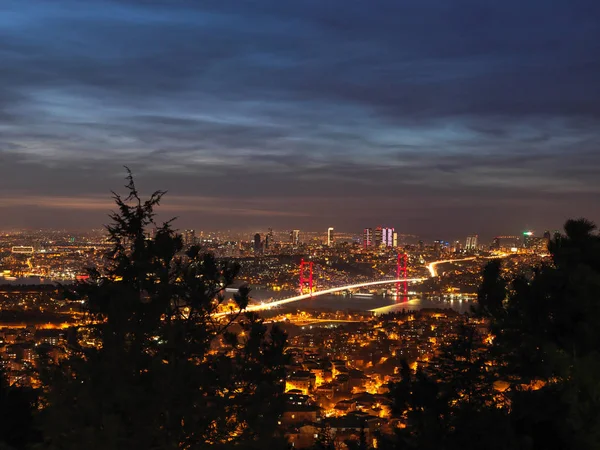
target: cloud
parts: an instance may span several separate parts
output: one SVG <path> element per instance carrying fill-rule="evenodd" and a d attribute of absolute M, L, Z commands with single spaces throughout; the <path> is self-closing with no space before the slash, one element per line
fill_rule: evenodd
<path fill-rule="evenodd" d="M 485 3 L 468 0 L 412 2 L 380 1 L 375 5 L 358 2 L 241 2 L 145 1 L 27 2 L 8 0 L 0 8 L 0 189 L 13 203 L 3 200 L 4 222 L 28 225 L 35 218 L 23 213 L 24 208 L 98 211 L 107 206 L 110 190 L 122 185 L 123 165 L 129 165 L 148 189 L 167 188 L 178 198 L 205 199 L 186 202 L 171 200 L 185 224 L 199 221 L 214 226 L 322 227 L 328 224 L 356 229 L 382 221 L 416 234 L 434 235 L 443 223 L 447 234 L 492 233 L 495 223 L 514 229 L 526 221 L 540 227 L 557 227 L 561 210 L 596 218 L 599 212 L 591 198 L 598 194 L 600 127 L 600 6 L 584 0 Z M 92 225 L 99 215 L 77 216 L 78 223 Z M 69 226 L 74 213 L 63 215 L 63 226 Z M 34 220 L 44 224 L 41 211 Z"/>

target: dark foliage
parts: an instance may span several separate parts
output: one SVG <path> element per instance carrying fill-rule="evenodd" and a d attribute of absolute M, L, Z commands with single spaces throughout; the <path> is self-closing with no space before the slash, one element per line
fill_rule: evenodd
<path fill-rule="evenodd" d="M 394 412 L 406 425 L 391 444 L 394 448 L 435 449 L 600 449 L 600 238 L 593 223 L 580 219 L 566 222 L 564 235 L 559 234 L 548 244 L 553 260 L 535 269 L 531 277 L 518 277 L 509 283 L 502 276 L 500 260 L 491 261 L 483 270 L 483 281 L 478 292 L 478 305 L 474 310 L 476 321 L 467 318 L 456 339 L 425 371 L 421 370 L 413 375 L 406 365 L 402 371 L 402 381 L 393 386 L 390 394 L 394 404 Z M 493 344 L 486 346 L 477 329 L 488 323 L 493 337 Z M 497 384 L 503 385 L 506 389 L 496 389 Z"/>
<path fill-rule="evenodd" d="M 35 431 L 33 423 L 34 416 L 38 403 L 37 391 L 29 387 L 16 384 L 10 385 L 9 384 L 4 371 L 0 371 L 0 448 L 19 450 L 27 448 L 31 444 L 35 443 L 39 438 L 39 434 Z"/>
<path fill-rule="evenodd" d="M 89 281 L 80 285 L 72 294 L 85 300 L 90 322 L 72 334 L 70 356 L 66 361 L 48 367 L 44 374 L 46 389 L 41 424 L 48 448 L 65 449 L 132 449 L 202 448 L 208 445 L 221 446 L 243 442 L 250 448 L 253 442 L 267 443 L 276 438 L 274 430 L 282 405 L 279 395 L 283 388 L 285 335 L 276 326 L 270 329 L 255 315 L 242 313 L 248 302 L 248 289 L 241 289 L 235 298 L 236 308 L 230 314 L 218 315 L 218 309 L 224 300 L 222 293 L 234 280 L 239 267 L 193 248 L 183 253 L 181 238 L 172 230 L 170 221 L 158 227 L 154 224 L 154 211 L 165 193 L 156 191 L 146 202 L 141 200 L 130 173 L 127 186 L 129 196 L 114 195 L 118 210 L 111 215 L 112 223 L 107 228 L 113 247 L 105 268 L 91 270 Z M 147 236 L 152 229 L 155 234 L 152 239 Z"/>
<path fill-rule="evenodd" d="M 502 264 L 500 259 L 491 260 L 484 268 L 483 273 L 483 279 L 477 293 L 477 306 L 475 309 L 476 313 L 486 316 L 498 313 L 502 308 L 507 295 L 507 284 L 501 274 Z"/>
<path fill-rule="evenodd" d="M 553 262 L 540 267 L 531 279 L 519 278 L 513 282 L 512 291 L 505 308 L 492 315 L 492 326 L 496 336 L 494 342 L 496 351 L 502 356 L 502 377 L 511 381 L 512 418 L 522 442 L 532 449 L 562 448 L 587 449 L 600 448 L 600 311 L 600 240 L 594 224 L 584 219 L 566 221 L 564 235 L 558 235 L 549 244 Z"/>

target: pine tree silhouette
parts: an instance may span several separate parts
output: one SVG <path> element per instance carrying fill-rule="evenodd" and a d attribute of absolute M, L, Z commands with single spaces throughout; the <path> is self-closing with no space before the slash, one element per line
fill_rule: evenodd
<path fill-rule="evenodd" d="M 57 365 L 49 365 L 44 372 L 45 393 L 41 424 L 48 448 L 73 449 L 143 449 L 196 448 L 212 445 L 259 442 L 266 446 L 275 436 L 276 422 L 283 406 L 281 395 L 283 389 L 286 335 L 275 326 L 269 329 L 257 315 L 242 313 L 248 302 L 249 289 L 241 289 L 235 297 L 235 308 L 228 317 L 215 315 L 224 301 L 223 291 L 234 281 L 239 269 L 237 265 L 200 252 L 196 246 L 183 254 L 181 237 L 172 229 L 172 220 L 156 226 L 155 211 L 165 193 L 159 190 L 143 201 L 129 171 L 126 198 L 114 193 L 117 210 L 111 216 L 111 223 L 107 228 L 112 247 L 104 268 L 90 269 L 90 279 L 76 287 L 72 295 L 84 299 L 91 324 L 79 327 L 77 337 L 71 340 L 70 357 Z M 95 341 L 97 345 L 89 346 L 80 338 L 84 331 L 88 342 Z M 148 238 L 148 231 L 154 231 L 154 238 Z"/>

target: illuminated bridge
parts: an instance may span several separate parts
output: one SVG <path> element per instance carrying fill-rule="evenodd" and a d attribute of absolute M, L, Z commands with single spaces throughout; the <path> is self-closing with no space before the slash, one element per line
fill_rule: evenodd
<path fill-rule="evenodd" d="M 431 262 L 427 267 L 430 273 L 430 277 L 412 278 L 406 278 L 406 259 L 403 255 L 399 255 L 398 260 L 397 278 L 355 284 L 342 286 L 316 291 L 312 291 L 312 263 L 301 262 L 300 283 L 300 287 L 302 290 L 307 282 L 309 287 L 309 293 L 302 294 L 284 299 L 271 301 L 248 306 L 245 311 L 257 311 L 266 310 L 295 302 L 333 293 L 365 287 L 377 286 L 388 284 L 396 284 L 397 289 L 402 283 L 404 286 L 404 296 L 407 292 L 406 289 L 407 283 L 421 282 L 433 277 L 438 276 L 437 265 L 447 263 L 470 261 L 478 259 L 478 257 L 471 257 L 456 259 L 443 260 Z M 307 278 L 304 275 L 304 266 L 309 264 L 310 273 Z M 501 258 L 508 255 L 503 254 L 490 257 L 483 257 L 484 259 Z M 216 315 L 221 316 L 231 314 L 231 312 L 223 312 Z M 399 277 L 402 273 L 405 277 Z"/>
<path fill-rule="evenodd" d="M 400 278 L 398 279 L 390 279 L 378 281 L 360 283 L 356 284 L 337 287 L 300 295 L 284 299 L 272 301 L 254 305 L 251 305 L 246 308 L 246 311 L 256 311 L 265 310 L 295 302 L 320 296 L 357 288 L 375 286 L 387 284 L 394 284 L 408 282 L 420 282 L 425 280 L 428 278 Z M 219 313 L 218 315 L 225 315 L 230 313 Z"/>

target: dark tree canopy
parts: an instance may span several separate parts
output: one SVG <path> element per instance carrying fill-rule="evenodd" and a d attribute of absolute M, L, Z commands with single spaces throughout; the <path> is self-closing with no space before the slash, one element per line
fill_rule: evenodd
<path fill-rule="evenodd" d="M 0 449 L 8 449 L 19 450 L 27 448 L 38 440 L 39 436 L 33 425 L 34 416 L 38 406 L 38 395 L 36 391 L 29 387 L 16 384 L 10 385 L 6 376 L 4 370 L 0 370 Z"/>
<path fill-rule="evenodd" d="M 531 276 L 518 276 L 512 280 L 503 279 L 500 260 L 493 260 L 485 266 L 474 318 L 467 317 L 455 340 L 427 367 L 412 375 L 406 366 L 402 371 L 402 381 L 393 385 L 390 393 L 396 415 L 405 422 L 392 446 L 399 449 L 525 449 L 529 450 L 566 449 L 600 449 L 600 239 L 594 224 L 584 219 L 566 221 L 564 234 L 557 234 L 549 245 L 551 260 L 534 269 Z M 491 332 L 491 342 L 477 330 L 486 328 Z"/>
<path fill-rule="evenodd" d="M 241 289 L 235 299 L 237 310 L 228 315 L 217 315 L 218 307 L 224 302 L 223 291 L 235 278 L 239 268 L 230 262 L 218 260 L 196 247 L 183 251 L 181 237 L 171 228 L 171 221 L 158 226 L 154 222 L 155 210 L 165 193 L 156 191 L 148 200 L 142 200 L 129 173 L 126 197 L 114 194 L 117 210 L 111 216 L 112 222 L 107 228 L 113 247 L 107 258 L 105 267 L 92 269 L 88 281 L 77 286 L 72 295 L 84 299 L 90 323 L 80 327 L 71 342 L 70 357 L 59 364 L 47 368 L 44 379 L 47 389 L 41 423 L 48 447 L 59 449 L 159 449 L 180 448 L 193 449 L 213 445 L 260 442 L 264 444 L 275 437 L 273 432 L 281 407 L 285 336 L 277 327 L 268 328 L 256 315 L 242 313 L 248 302 L 248 289 Z"/>
<path fill-rule="evenodd" d="M 502 267 L 502 261 L 499 259 L 494 259 L 485 266 L 482 273 L 483 279 L 481 284 L 478 289 L 477 296 L 477 311 L 479 314 L 488 315 L 496 313 L 502 308 L 507 295 L 507 283 L 503 278 L 501 273 Z"/>

